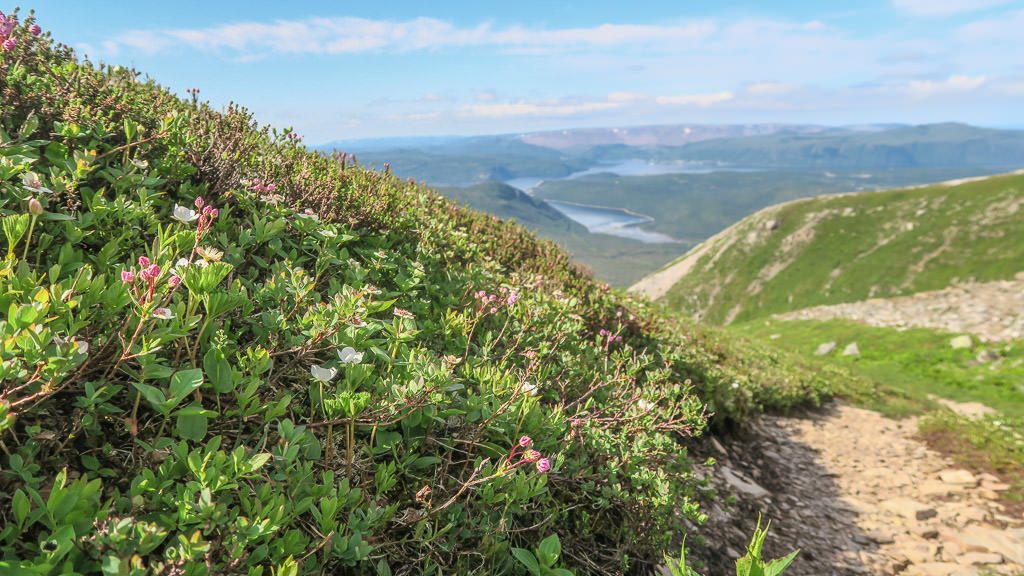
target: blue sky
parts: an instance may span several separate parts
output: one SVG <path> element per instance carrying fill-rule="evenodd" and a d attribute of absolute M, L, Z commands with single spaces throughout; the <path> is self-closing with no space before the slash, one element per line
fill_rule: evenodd
<path fill-rule="evenodd" d="M 262 122 L 293 127 L 313 144 L 340 139 L 393 136 L 503 133 L 574 127 L 682 123 L 792 122 L 834 124 L 959 121 L 992 126 L 1024 126 L 1024 0 L 837 0 L 760 2 L 752 0 L 633 2 L 473 2 L 205 2 L 38 1 L 21 6 L 35 9 L 41 26 L 94 60 L 134 66 L 180 94 L 192 86 L 218 107 L 232 100 L 250 108 Z"/>

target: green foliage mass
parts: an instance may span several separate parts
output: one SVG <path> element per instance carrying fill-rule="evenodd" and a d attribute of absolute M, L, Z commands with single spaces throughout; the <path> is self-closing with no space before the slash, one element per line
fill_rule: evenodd
<path fill-rule="evenodd" d="M 524 573 L 513 549 L 552 551 L 544 538 L 560 534 L 559 567 L 590 573 L 648 572 L 689 521 L 701 520 L 686 439 L 704 429 L 709 410 L 723 423 L 740 420 L 764 406 L 815 401 L 828 392 L 810 377 L 773 380 L 770 365 L 755 379 L 734 349 L 679 327 L 580 273 L 554 244 L 538 240 L 518 225 L 466 210 L 415 184 L 306 150 L 291 132 L 261 128 L 237 105 L 218 113 L 194 97 L 184 101 L 128 69 L 77 62 L 71 50 L 29 33 L 30 16 L 16 29 L 17 47 L 0 55 L 0 205 L 6 256 L 0 268 L 0 504 L 0 572 L 7 574 L 207 574 L 288 575 L 330 573 Z"/>
<path fill-rule="evenodd" d="M 738 322 L 812 306 L 900 295 L 945 288 L 957 280 L 989 281 L 1014 277 L 1024 261 L 1024 175 L 1006 175 L 951 186 L 939 185 L 871 193 L 848 194 L 795 201 L 758 212 L 709 242 L 699 262 L 662 298 L 670 309 L 681 310 L 715 323 Z"/>

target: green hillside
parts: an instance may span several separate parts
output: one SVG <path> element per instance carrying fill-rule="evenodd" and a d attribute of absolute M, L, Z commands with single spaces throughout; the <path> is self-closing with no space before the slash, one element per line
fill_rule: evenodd
<path fill-rule="evenodd" d="M 966 183 L 833 196 L 796 201 L 762 210 L 694 249 L 689 260 L 693 265 L 662 297 L 669 309 L 680 310 L 718 324 L 736 322 L 816 305 L 849 302 L 943 288 L 956 281 L 1008 279 L 1024 268 L 1024 174 L 994 177 Z"/>
<path fill-rule="evenodd" d="M 7 575 L 82 574 L 250 575 L 520 573 L 527 549 L 536 550 L 550 574 L 650 572 L 702 516 L 696 500 L 701 486 L 686 447 L 705 427 L 738 424 L 759 410 L 816 403 L 830 392 L 822 377 L 797 360 L 713 331 L 683 327 L 580 273 L 554 243 L 539 240 L 519 225 L 466 209 L 419 185 L 307 150 L 293 132 L 259 126 L 241 106 L 215 110 L 194 98 L 183 100 L 132 70 L 77 62 L 71 49 L 32 34 L 25 16 L 0 57 L 0 248 L 0 508 L 0 573 Z"/>

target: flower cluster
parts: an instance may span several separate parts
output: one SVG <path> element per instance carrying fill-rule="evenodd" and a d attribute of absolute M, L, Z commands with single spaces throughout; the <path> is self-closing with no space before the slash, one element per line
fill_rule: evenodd
<path fill-rule="evenodd" d="M 159 265 L 151 262 L 149 258 L 145 256 L 140 256 L 137 261 L 140 269 L 137 273 L 134 268 L 130 270 L 122 270 L 121 275 L 121 279 L 124 284 L 128 285 L 131 293 L 140 306 L 144 306 L 152 302 L 154 295 L 157 281 L 160 276 L 162 271 Z"/>
<path fill-rule="evenodd" d="M 501 287 L 498 294 L 491 294 L 484 290 L 480 290 L 473 295 L 477 303 L 477 312 L 481 314 L 496 314 L 501 307 L 506 307 L 510 308 L 519 300 L 519 293 L 513 290 L 503 287 Z"/>
<path fill-rule="evenodd" d="M 599 332 L 599 336 L 605 341 L 604 345 L 606 348 L 609 344 L 620 342 L 622 341 L 622 337 L 614 333 L 610 330 L 606 329 L 601 329 Z"/>
<path fill-rule="evenodd" d="M 253 179 L 251 188 L 253 192 L 261 194 L 272 194 L 276 192 L 277 188 L 276 184 L 269 182 L 265 182 L 261 179 L 257 178 Z"/>
<path fill-rule="evenodd" d="M 513 469 L 526 464 L 533 464 L 537 472 L 543 474 L 551 470 L 551 463 L 549 459 L 542 456 L 540 452 L 534 449 L 530 448 L 533 442 L 529 436 L 522 436 L 519 440 L 512 448 L 505 462 L 509 470 Z M 512 460 L 518 456 L 519 460 L 513 463 Z M 525 449 L 520 454 L 519 449 Z"/>

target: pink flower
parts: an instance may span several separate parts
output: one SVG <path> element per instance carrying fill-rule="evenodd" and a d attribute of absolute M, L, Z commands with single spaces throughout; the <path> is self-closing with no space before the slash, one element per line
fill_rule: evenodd
<path fill-rule="evenodd" d="M 531 449 L 524 452 L 522 459 L 527 462 L 538 462 L 541 458 L 541 453 L 536 450 Z"/>
<path fill-rule="evenodd" d="M 181 277 L 180 277 L 176 275 L 172 275 L 168 280 L 168 285 L 172 287 L 173 288 L 178 286 L 181 282 Z"/>
<path fill-rule="evenodd" d="M 275 192 L 277 188 L 275 184 L 271 183 L 266 186 L 266 190 L 269 192 Z"/>
<path fill-rule="evenodd" d="M 160 276 L 161 269 L 157 264 L 153 264 L 148 268 L 147 272 L 150 278 L 156 278 Z"/>
<path fill-rule="evenodd" d="M 194 204 L 196 207 L 202 209 L 205 203 L 205 200 L 200 196 L 195 199 Z"/>
<path fill-rule="evenodd" d="M 535 465 L 537 472 L 542 474 L 547 473 L 551 468 L 550 460 L 546 458 L 542 458 L 537 460 Z"/>
<path fill-rule="evenodd" d="M 132 284 L 135 280 L 135 274 L 133 271 L 123 270 L 121 273 L 121 278 L 122 282 L 126 284 Z"/>
<path fill-rule="evenodd" d="M 512 306 L 518 301 L 519 297 L 518 293 L 515 291 L 511 291 L 506 298 L 506 302 L 508 306 Z"/>
<path fill-rule="evenodd" d="M 518 442 L 519 446 L 524 447 L 530 446 L 532 443 L 532 439 L 528 436 L 525 435 L 520 438 Z"/>
<path fill-rule="evenodd" d="M 36 24 L 33 24 L 30 28 L 30 33 L 34 36 L 38 36 L 41 34 L 42 30 L 40 26 Z"/>
<path fill-rule="evenodd" d="M 12 37 L 5 40 L 2 45 L 2 49 L 6 52 L 10 52 L 13 51 L 17 43 L 16 39 Z"/>
<path fill-rule="evenodd" d="M 150 267 L 151 262 L 149 258 L 145 256 L 140 256 L 138 259 L 138 263 L 141 267 L 146 268 Z"/>

